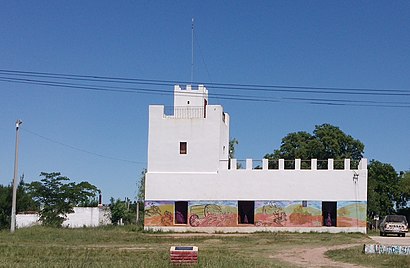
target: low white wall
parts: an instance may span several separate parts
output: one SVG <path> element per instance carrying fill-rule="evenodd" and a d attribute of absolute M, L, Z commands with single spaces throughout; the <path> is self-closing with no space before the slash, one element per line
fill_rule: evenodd
<path fill-rule="evenodd" d="M 109 209 L 107 209 L 96 207 L 74 207 L 74 213 L 67 214 L 67 219 L 61 224 L 65 227 L 77 228 L 80 227 L 95 227 L 108 224 L 107 219 L 111 218 L 109 214 L 105 215 L 103 214 L 109 213 Z"/>
<path fill-rule="evenodd" d="M 19 228 L 31 227 L 35 225 L 40 225 L 39 219 L 39 215 L 36 213 L 32 213 L 34 214 L 17 214 L 16 217 L 16 227 Z"/>
<path fill-rule="evenodd" d="M 101 207 L 74 207 L 74 213 L 67 214 L 67 219 L 63 222 L 62 226 L 71 228 L 88 227 L 94 227 L 106 225 L 111 224 L 110 215 L 111 217 L 109 208 Z M 39 216 L 36 212 L 35 214 L 16 214 L 16 227 L 19 228 L 29 227 L 40 224 L 39 220 Z"/>

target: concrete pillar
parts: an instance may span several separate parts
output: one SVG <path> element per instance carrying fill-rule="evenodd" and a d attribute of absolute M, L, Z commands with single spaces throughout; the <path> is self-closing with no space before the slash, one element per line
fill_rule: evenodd
<path fill-rule="evenodd" d="M 317 159 L 311 159 L 311 170 L 317 170 Z"/>
<path fill-rule="evenodd" d="M 230 169 L 232 170 L 236 170 L 237 168 L 237 159 L 230 159 Z"/>
<path fill-rule="evenodd" d="M 279 170 L 284 170 L 285 164 L 284 159 L 279 159 Z"/>
<path fill-rule="evenodd" d="M 328 170 L 334 170 L 334 159 L 328 159 Z"/>
<path fill-rule="evenodd" d="M 350 159 L 344 159 L 344 170 L 350 170 Z"/>
<path fill-rule="evenodd" d="M 253 163 L 252 159 L 246 159 L 246 170 L 252 170 L 253 166 L 252 168 Z"/>
<path fill-rule="evenodd" d="M 268 159 L 263 159 L 262 162 L 263 170 L 268 170 Z"/>
<path fill-rule="evenodd" d="M 368 161 L 366 158 L 362 158 L 359 163 L 358 169 L 361 170 L 365 170 L 367 169 Z"/>
<path fill-rule="evenodd" d="M 295 159 L 295 170 L 300 170 L 301 168 L 301 159 Z"/>

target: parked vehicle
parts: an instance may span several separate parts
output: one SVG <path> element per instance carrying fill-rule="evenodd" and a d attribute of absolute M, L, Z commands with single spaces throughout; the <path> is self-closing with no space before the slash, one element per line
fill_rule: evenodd
<path fill-rule="evenodd" d="M 396 235 L 401 236 L 405 237 L 405 236 L 408 231 L 408 223 L 405 216 L 401 215 L 386 215 L 380 224 L 380 234 L 381 236 L 385 236 L 388 234 L 398 234 Z"/>

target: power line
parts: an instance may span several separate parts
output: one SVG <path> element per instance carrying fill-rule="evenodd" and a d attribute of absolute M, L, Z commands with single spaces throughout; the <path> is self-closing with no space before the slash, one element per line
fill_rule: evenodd
<path fill-rule="evenodd" d="M 317 98 L 287 97 L 252 96 L 250 95 L 214 93 L 210 96 L 216 99 L 259 102 L 301 102 L 318 105 L 345 106 L 360 106 L 398 108 L 410 108 L 410 102 L 396 102 L 380 101 L 358 100 L 329 99 Z M 96 91 L 120 93 L 156 94 L 157 95 L 172 95 L 173 91 L 148 88 L 127 87 L 98 85 L 97 86 L 85 84 L 58 82 L 52 81 L 21 78 L 9 78 L 0 76 L 0 81 L 18 83 L 66 88 L 75 89 Z M 196 96 L 194 93 L 192 96 Z"/>
<path fill-rule="evenodd" d="M 93 152 L 70 145 L 60 142 L 50 138 L 44 136 L 32 131 L 25 128 L 20 128 L 24 131 L 28 133 L 43 139 L 49 142 L 72 149 L 73 150 L 92 155 L 107 159 L 136 164 L 146 164 L 146 162 L 135 161 L 109 156 Z"/>
<path fill-rule="evenodd" d="M 390 95 L 393 93 L 405 93 L 406 95 L 410 95 L 410 89 L 386 89 L 364 88 L 327 87 L 303 86 L 279 85 L 244 84 L 234 83 L 223 83 L 201 82 L 196 81 L 195 84 L 205 84 L 209 87 L 215 88 L 230 89 L 258 90 L 261 89 L 294 89 L 317 90 L 321 91 L 316 93 L 324 93 L 323 91 L 331 93 L 335 93 L 341 91 L 345 93 L 350 92 L 370 92 L 374 93 L 376 92 L 383 93 Z M 87 81 L 111 82 L 122 83 L 136 83 L 140 84 L 142 83 L 154 85 L 163 85 L 186 84 L 191 84 L 191 82 L 180 80 L 170 80 L 148 79 L 134 78 L 116 77 L 102 76 L 88 75 L 68 74 L 45 72 L 22 71 L 16 70 L 8 70 L 0 69 L 0 73 L 14 75 L 26 75 L 45 76 L 50 78 L 69 79 L 91 79 Z M 304 92 L 311 92 L 309 91 L 301 91 Z"/>
<path fill-rule="evenodd" d="M 20 71 L 0 70 L 0 74 L 4 74 L 0 77 L 0 81 L 14 83 L 22 83 L 36 85 L 59 87 L 84 90 L 101 91 L 117 93 L 131 93 L 148 94 L 173 95 L 173 91 L 151 88 L 130 87 L 118 86 L 96 85 L 62 82 L 58 80 L 63 80 L 111 83 L 141 84 L 155 86 L 172 85 L 166 80 L 154 80 L 127 78 L 92 76 L 65 74 L 32 72 Z M 300 102 L 318 105 L 332 105 L 363 106 L 397 108 L 410 108 L 410 102 L 377 101 L 367 100 L 358 100 L 323 98 L 285 97 L 276 97 L 248 95 L 217 93 L 211 93 L 210 97 L 217 99 L 233 100 L 238 101 L 269 102 Z M 265 91 L 295 93 L 337 94 L 356 95 L 355 94 L 377 96 L 410 96 L 410 91 L 402 90 L 390 90 L 394 93 L 388 93 L 384 90 L 371 89 L 378 92 L 351 92 L 355 89 L 344 89 L 350 92 L 313 90 L 295 90 L 289 91 L 289 89 L 283 90 L 278 89 L 254 88 L 242 88 L 249 85 L 233 84 L 241 87 L 232 87 L 235 89 L 250 91 Z M 37 77 L 46 78 L 45 80 L 31 79 L 25 77 Z M 221 85 L 214 88 L 225 88 L 227 84 L 218 84 Z M 180 83 L 183 81 L 171 81 L 174 83 Z M 18 79 L 14 76 L 23 77 Z M 362 90 L 370 90 L 368 89 L 359 89 Z"/>

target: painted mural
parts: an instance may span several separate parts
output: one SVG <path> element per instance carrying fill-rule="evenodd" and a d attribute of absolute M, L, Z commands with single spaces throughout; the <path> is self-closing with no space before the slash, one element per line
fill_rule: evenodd
<path fill-rule="evenodd" d="M 322 214 L 322 201 L 255 201 L 254 216 L 254 225 L 258 227 L 323 227 L 324 221 Z M 195 227 L 233 227 L 250 226 L 247 224 L 238 224 L 238 201 L 189 201 L 188 204 L 187 222 L 186 226 Z M 337 201 L 337 227 L 366 227 L 366 209 L 367 205 L 365 201 Z M 145 226 L 175 226 L 175 206 L 173 201 L 145 201 L 145 216 L 144 218 Z"/>
<path fill-rule="evenodd" d="M 161 201 L 157 202 L 147 201 L 145 202 L 144 225 L 147 226 L 170 226 L 174 225 L 174 219 L 173 215 L 174 209 L 174 202 L 168 201 Z"/>
<path fill-rule="evenodd" d="M 306 207 L 302 206 L 302 201 L 257 201 L 255 204 L 255 226 L 274 227 L 316 227 L 321 226 L 322 215 L 321 210 L 321 202 L 307 202 Z"/>
<path fill-rule="evenodd" d="M 237 226 L 237 201 L 216 201 L 212 202 L 208 201 L 200 201 L 198 202 L 189 202 L 189 225 L 193 227 L 230 227 Z"/>
<path fill-rule="evenodd" d="M 367 205 L 365 201 L 349 202 L 340 202 L 340 200 L 337 204 L 337 227 L 366 227 L 366 221 Z"/>

